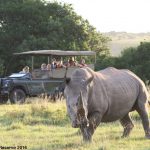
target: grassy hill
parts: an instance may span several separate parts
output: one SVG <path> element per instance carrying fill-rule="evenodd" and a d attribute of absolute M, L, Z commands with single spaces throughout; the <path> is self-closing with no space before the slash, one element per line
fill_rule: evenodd
<path fill-rule="evenodd" d="M 112 42 L 111 40 L 109 44 L 110 51 L 111 49 L 111 54 L 114 56 L 119 56 L 122 50 L 129 47 L 135 47 L 139 45 L 141 41 L 142 42 L 146 41 L 149 42 L 150 42 L 150 33 L 135 33 L 119 32 L 109 32 L 105 33 L 102 33 L 105 35 L 111 38 Z"/>

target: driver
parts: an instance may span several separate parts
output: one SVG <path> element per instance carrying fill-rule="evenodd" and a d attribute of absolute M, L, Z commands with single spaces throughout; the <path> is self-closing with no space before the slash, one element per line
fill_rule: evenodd
<path fill-rule="evenodd" d="M 22 69 L 23 70 L 18 73 L 29 73 L 29 68 L 30 67 L 26 66 Z"/>
<path fill-rule="evenodd" d="M 27 74 L 31 79 L 32 76 L 29 70 L 31 69 L 27 66 L 26 66 L 22 69 L 23 70 L 18 73 L 24 73 Z"/>

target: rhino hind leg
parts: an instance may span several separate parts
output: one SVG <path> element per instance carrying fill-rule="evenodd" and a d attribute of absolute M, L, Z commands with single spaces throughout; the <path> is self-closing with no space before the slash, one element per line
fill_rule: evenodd
<path fill-rule="evenodd" d="M 137 108 L 136 109 L 140 116 L 142 121 L 143 126 L 145 133 L 145 137 L 149 139 L 150 139 L 150 130 L 149 123 L 148 114 L 147 110 L 146 105 L 145 103 L 140 102 L 137 104 Z"/>
<path fill-rule="evenodd" d="M 125 138 L 123 137 L 128 137 L 130 133 L 134 126 L 128 113 L 127 115 L 123 117 L 120 121 L 124 129 L 122 137 Z"/>

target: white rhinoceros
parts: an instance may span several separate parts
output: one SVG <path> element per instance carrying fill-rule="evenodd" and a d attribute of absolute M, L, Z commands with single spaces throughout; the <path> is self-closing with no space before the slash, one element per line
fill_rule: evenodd
<path fill-rule="evenodd" d="M 102 122 L 111 122 L 119 119 L 124 129 L 123 136 L 124 137 L 128 136 L 131 130 L 134 126 L 129 116 L 129 112 L 136 110 L 139 114 L 142 120 L 143 126 L 145 132 L 145 136 L 150 139 L 150 132 L 148 116 L 146 105 L 148 97 L 148 93 L 145 85 L 142 80 L 129 70 L 119 70 L 115 68 L 110 67 L 105 69 L 98 72 L 94 72 L 94 71 L 88 68 L 80 68 L 74 71 L 71 77 L 66 79 L 65 95 L 66 97 L 67 110 L 72 122 L 72 127 L 80 127 L 83 137 L 84 141 L 90 141 L 95 130 L 98 125 Z"/>

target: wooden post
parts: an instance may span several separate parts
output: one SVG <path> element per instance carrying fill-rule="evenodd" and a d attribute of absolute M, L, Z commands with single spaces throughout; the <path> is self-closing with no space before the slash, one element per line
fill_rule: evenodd
<path fill-rule="evenodd" d="M 34 56 L 32 56 L 32 68 L 31 68 L 33 72 L 34 68 Z"/>

